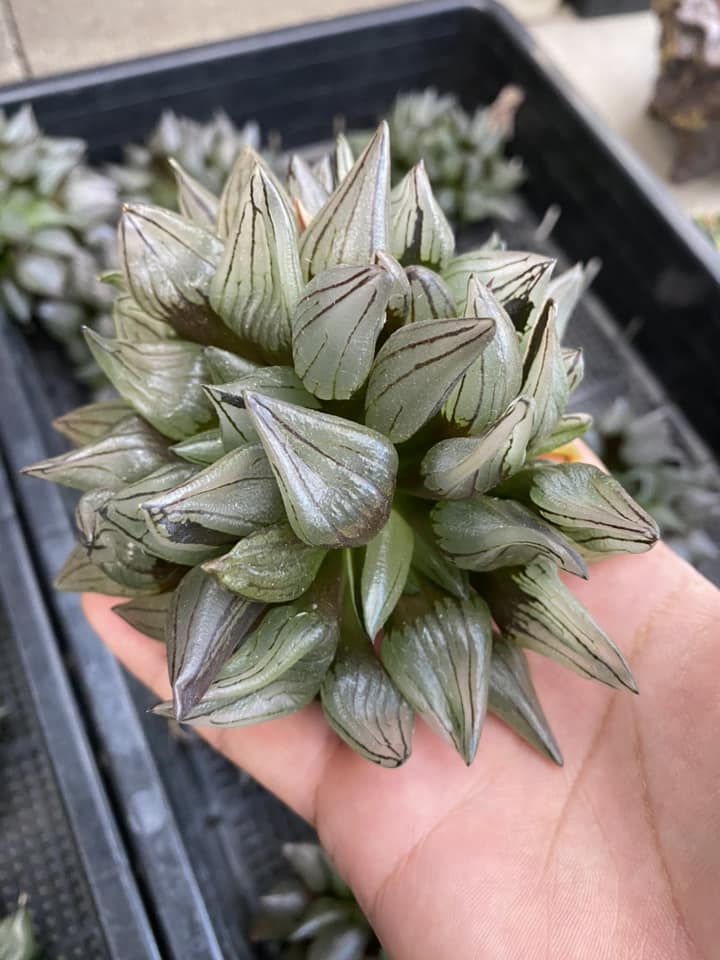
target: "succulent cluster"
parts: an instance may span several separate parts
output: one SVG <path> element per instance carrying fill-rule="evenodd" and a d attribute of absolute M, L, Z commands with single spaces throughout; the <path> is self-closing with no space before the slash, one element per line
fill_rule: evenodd
<path fill-rule="evenodd" d="M 290 879 L 282 880 L 260 899 L 251 935 L 255 942 L 272 942 L 280 946 L 282 960 L 387 960 L 387 955 L 381 948 L 366 918 L 360 909 L 350 889 L 341 878 L 320 846 L 312 843 L 288 843 L 283 846 L 283 854 L 295 875 Z"/>
<path fill-rule="evenodd" d="M 389 130 L 384 122 L 357 160 L 342 137 L 325 165 L 334 180 L 322 184 L 298 156 L 291 160 L 288 193 L 252 148 L 241 151 L 219 198 L 178 170 L 180 215 L 143 205 L 126 208 L 119 227 L 124 290 L 115 304 L 116 338 L 86 333 L 93 354 L 121 399 L 78 409 L 56 423 L 78 448 L 28 469 L 30 473 L 83 491 L 77 510 L 78 544 L 59 577 L 59 588 L 133 597 L 117 613 L 146 633 L 165 641 L 174 699 L 157 710 L 195 724 L 245 725 L 289 714 L 319 697 L 328 723 L 357 753 L 384 766 L 398 766 L 410 755 L 414 716 L 419 716 L 471 763 L 488 707 L 543 753 L 561 762 L 532 685 L 523 648 L 537 651 L 591 679 L 636 690 L 624 657 L 562 583 L 560 571 L 586 578 L 586 561 L 613 553 L 646 551 L 657 539 L 656 525 L 611 476 L 585 463 L 550 463 L 544 456 L 589 429 L 590 417 L 565 412 L 569 395 L 582 376 L 582 351 L 562 348 L 559 337 L 583 281 L 582 270 L 552 280 L 553 260 L 537 254 L 490 248 L 457 255 L 454 238 L 421 162 L 391 191 Z"/>
<path fill-rule="evenodd" d="M 28 909 L 25 904 L 26 898 L 21 896 L 18 908 L 15 912 L 0 920 L 0 960 L 32 960 L 36 955 L 36 947 Z"/>
<path fill-rule="evenodd" d="M 434 88 L 398 95 L 387 117 L 393 145 L 393 179 L 399 179 L 423 159 L 437 199 L 447 216 L 454 221 L 471 223 L 490 217 L 513 219 L 516 215 L 516 200 L 514 193 L 524 178 L 522 163 L 518 158 L 507 158 L 505 151 L 514 130 L 515 115 L 523 99 L 522 92 L 517 86 L 504 87 L 493 103 L 468 114 L 452 94 L 439 94 Z"/>
<path fill-rule="evenodd" d="M 64 345 L 80 379 L 93 379 L 96 370 L 80 332 L 84 324 L 112 329 L 107 316 L 114 294 L 97 279 L 114 251 L 114 232 L 107 222 L 117 215 L 118 201 L 113 182 L 84 165 L 84 144 L 81 140 L 49 137 L 41 133 L 31 108 L 25 106 L 9 117 L 0 110 L 0 311 L 24 326 L 35 322 Z"/>
<path fill-rule="evenodd" d="M 173 170 L 175 163 L 211 192 L 219 193 L 237 155 L 245 145 L 260 150 L 260 131 L 257 124 L 250 122 L 239 129 L 224 111 L 218 110 L 210 120 L 205 122 L 178 115 L 173 110 L 165 110 L 153 130 L 143 144 L 129 144 L 124 149 L 122 163 L 110 166 L 107 171 L 115 183 L 123 201 L 149 203 L 171 209 L 177 209 L 177 188 Z"/>

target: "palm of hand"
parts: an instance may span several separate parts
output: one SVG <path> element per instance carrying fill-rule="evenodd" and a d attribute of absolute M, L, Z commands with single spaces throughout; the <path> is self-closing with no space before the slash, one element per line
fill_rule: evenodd
<path fill-rule="evenodd" d="M 562 771 L 539 757 L 492 717 L 488 718 L 477 759 L 470 769 L 422 725 L 417 726 L 412 759 L 400 770 L 381 770 L 353 754 L 328 730 L 316 705 L 292 717 L 254 728 L 206 731 L 208 739 L 316 825 L 322 842 L 354 890 L 393 960 L 592 960 L 712 958 L 720 940 L 720 922 L 716 910 L 720 880 L 720 760 L 714 740 L 720 721 L 720 698 L 715 673 L 720 598 L 706 582 L 661 545 L 644 557 L 611 559 L 593 568 L 591 582 L 574 585 L 574 591 L 626 654 L 642 691 L 639 698 L 593 685 L 540 658 L 532 657 L 533 675 L 542 703 L 567 759 Z M 111 599 L 86 595 L 85 608 L 91 623 L 123 662 L 162 697 L 169 695 L 163 647 L 134 631 L 110 612 Z"/>

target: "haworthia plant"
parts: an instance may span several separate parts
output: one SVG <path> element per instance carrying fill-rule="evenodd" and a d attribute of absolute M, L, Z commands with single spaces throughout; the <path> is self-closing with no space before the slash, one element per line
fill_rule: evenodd
<path fill-rule="evenodd" d="M 290 194 L 250 147 L 237 158 L 223 192 L 211 195 L 176 166 L 183 214 L 129 205 L 119 226 L 126 285 L 115 339 L 88 333 L 91 349 L 123 399 L 82 408 L 57 422 L 77 449 L 30 468 L 29 473 L 83 490 L 77 513 L 80 544 L 59 576 L 59 586 L 132 598 L 118 612 L 129 624 L 166 644 L 174 700 L 158 710 L 196 724 L 243 725 L 282 717 L 318 698 L 329 726 L 360 756 L 387 767 L 400 766 L 411 754 L 414 717 L 419 716 L 470 763 L 477 754 L 487 708 L 547 757 L 562 759 L 531 682 L 522 648 L 531 648 L 590 678 L 635 690 L 635 682 L 622 655 L 558 578 L 558 571 L 586 578 L 586 562 L 609 552 L 643 552 L 657 537 L 655 525 L 613 479 L 582 463 L 547 463 L 544 453 L 587 429 L 590 418 L 566 412 L 568 397 L 582 377 L 582 354 L 561 344 L 557 318 L 566 322 L 580 283 L 576 272 L 553 287 L 553 260 L 532 252 L 500 249 L 495 243 L 457 256 L 452 232 L 421 164 L 391 192 L 389 134 L 383 123 L 355 161 L 344 137 L 313 167 L 299 157 L 290 161 Z M 349 935 L 341 925 L 325 932 L 339 950 Z"/>

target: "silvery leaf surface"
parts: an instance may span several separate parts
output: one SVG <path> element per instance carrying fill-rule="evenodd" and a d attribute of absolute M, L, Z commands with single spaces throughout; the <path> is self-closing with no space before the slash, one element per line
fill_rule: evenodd
<path fill-rule="evenodd" d="M 272 179 L 259 163 L 252 174 L 241 198 L 237 216 L 232 226 L 217 269 L 209 285 L 209 301 L 215 311 L 242 341 L 256 345 L 266 357 L 285 359 L 289 356 L 291 338 L 290 317 L 302 291 L 302 283 L 294 224 Z"/>
<path fill-rule="evenodd" d="M 244 403 L 244 392 L 249 390 L 270 398 L 312 409 L 321 409 L 321 402 L 306 389 L 296 371 L 290 366 L 276 366 L 266 366 L 245 374 L 234 381 L 210 388 L 210 392 L 214 398 L 225 400 L 233 399 Z"/>
<path fill-rule="evenodd" d="M 100 439 L 108 434 L 119 421 L 133 413 L 132 409 L 126 401 L 121 398 L 89 404 L 77 408 L 56 418 L 52 425 L 60 433 L 66 437 L 76 446 L 82 446 Z"/>
<path fill-rule="evenodd" d="M 309 392 L 322 399 L 347 399 L 365 383 L 374 359 L 377 339 L 385 321 L 387 308 L 393 286 L 391 276 L 378 264 L 362 267 L 333 267 L 318 274 L 310 281 L 292 316 L 292 351 L 295 370 Z"/>
<path fill-rule="evenodd" d="M 527 340 L 523 366 L 523 377 L 522 394 L 535 400 L 534 421 L 530 442 L 532 446 L 545 439 L 554 429 L 565 410 L 569 394 L 568 381 L 554 322 L 554 306 L 548 302 Z"/>
<path fill-rule="evenodd" d="M 524 465 L 533 422 L 534 402 L 521 396 L 513 401 L 495 423 L 478 436 L 444 440 L 430 448 L 421 465 L 423 481 L 428 490 L 445 499 L 463 499 L 486 492 L 521 469 Z"/>
<path fill-rule="evenodd" d="M 527 564 L 541 558 L 546 558 L 565 571 L 583 577 L 587 576 L 585 565 L 571 543 L 550 525 L 542 520 L 528 508 L 513 501 L 478 495 L 473 500 L 440 502 L 431 513 L 434 532 L 441 548 L 459 567 L 477 572 Z"/>
<path fill-rule="evenodd" d="M 562 416 L 557 422 L 551 433 L 537 444 L 533 446 L 530 452 L 530 456 L 536 456 L 553 451 L 569 443 L 585 434 L 593 425 L 593 419 L 590 415 L 582 413 L 570 413 Z"/>
<path fill-rule="evenodd" d="M 153 584 L 147 589 L 131 588 L 110 578 L 88 557 L 87 550 L 78 544 L 74 547 L 54 581 L 55 589 L 65 592 L 96 593 L 110 596 L 129 597 L 155 592 L 157 585 Z"/>
<path fill-rule="evenodd" d="M 477 358 L 490 340 L 493 329 L 493 320 L 466 318 L 421 321 L 402 327 L 390 336 L 378 353 L 370 373 L 366 396 L 366 424 L 388 436 L 395 444 L 407 440 L 435 414 L 461 376 Z"/>
<path fill-rule="evenodd" d="M 161 594 L 139 597 L 113 607 L 113 612 L 135 629 L 144 635 L 164 643 L 166 639 L 166 630 L 168 611 L 174 594 L 170 591 Z"/>
<path fill-rule="evenodd" d="M 86 491 L 100 487 L 115 491 L 145 476 L 172 459 L 165 439 L 139 417 L 131 414 L 116 422 L 108 434 L 88 444 L 25 468 L 23 473 L 76 489 Z"/>
<path fill-rule="evenodd" d="M 206 392 L 215 410 L 219 423 L 221 440 L 225 453 L 237 448 L 258 441 L 258 435 L 252 418 L 246 407 L 244 393 L 224 390 L 217 386 L 212 387 L 206 386 Z"/>
<path fill-rule="evenodd" d="M 560 580 L 555 565 L 548 561 L 540 561 L 523 568 L 494 572 L 483 577 L 482 592 L 490 607 L 494 619 L 506 639 L 550 658 L 584 677 L 596 680 L 614 688 L 625 687 L 637 693 L 636 683 L 622 654 Z"/>
<path fill-rule="evenodd" d="M 204 470 L 194 472 L 171 489 L 145 499 L 142 509 L 155 536 L 174 544 L 202 543 L 209 531 L 215 531 L 229 538 L 239 538 L 278 521 L 284 516 L 283 502 L 267 458 L 261 445 L 257 443 L 233 450 Z"/>
<path fill-rule="evenodd" d="M 504 414 L 509 404 L 519 395 L 522 382 L 522 358 L 517 334 L 511 319 L 498 300 L 487 287 L 472 276 L 468 282 L 463 316 L 488 317 L 493 320 L 495 325 L 492 338 L 477 360 L 473 363 L 453 390 L 444 406 L 444 416 L 452 423 L 467 427 L 471 434 L 483 433 L 487 427 L 496 422 Z"/>
<path fill-rule="evenodd" d="M 403 599 L 393 617 L 381 649 L 382 660 L 393 681 L 413 708 L 437 734 L 453 746 L 469 765 L 474 759 L 486 710 L 492 639 L 490 614 L 485 603 L 473 592 L 466 601 L 447 597 L 431 602 L 423 596 Z"/>
<path fill-rule="evenodd" d="M 572 394 L 582 381 L 584 374 L 584 356 L 582 348 L 562 348 L 562 357 L 568 384 L 569 394 Z"/>
<path fill-rule="evenodd" d="M 649 550 L 659 537 L 657 524 L 630 496 L 616 479 L 593 465 L 582 463 L 567 463 L 533 469 L 529 495 L 535 509 L 547 520 L 584 549 L 593 553 L 640 553 Z"/>
<path fill-rule="evenodd" d="M 214 416 L 212 407 L 202 387 L 210 378 L 202 347 L 196 344 L 178 340 L 153 343 L 134 343 L 127 341 L 105 339 L 91 330 L 86 330 L 86 338 L 97 363 L 121 395 L 131 404 L 133 408 L 161 433 L 174 440 L 180 440 L 212 425 Z"/>
<path fill-rule="evenodd" d="M 455 240 L 453 231 L 435 197 L 422 160 L 408 172 L 392 191 L 390 211 L 390 251 L 405 266 L 420 264 L 434 270 L 443 270 L 455 250 Z"/>
<path fill-rule="evenodd" d="M 227 351 L 216 347 L 210 346 L 205 348 L 204 354 L 213 383 L 222 384 L 235 381 L 259 369 L 257 364 L 233 352 Z"/>
<path fill-rule="evenodd" d="M 344 179 L 317 213 L 301 237 L 300 256 L 303 274 L 307 281 L 333 265 L 364 266 L 371 262 L 375 250 L 388 250 L 390 171 L 389 136 L 387 125 L 384 121 Z"/>
<path fill-rule="evenodd" d="M 331 157 L 335 183 L 339 185 L 351 171 L 355 161 L 353 151 L 347 137 L 341 132 L 337 134 L 333 151 Z"/>
<path fill-rule="evenodd" d="M 346 646 L 339 650 L 323 681 L 321 689 L 321 701 L 326 720 L 339 737 L 361 756 L 384 767 L 398 767 L 410 757 L 414 716 L 411 708 L 390 678 L 369 643 L 364 650 Z"/>
<path fill-rule="evenodd" d="M 168 611 L 166 631 L 169 676 L 172 685 L 175 715 L 178 720 L 185 720 L 197 706 L 221 667 L 254 625 L 263 611 L 263 605 L 249 601 L 226 589 L 200 567 L 195 567 L 186 574 L 174 592 Z"/>
<path fill-rule="evenodd" d="M 387 306 L 387 317 L 390 322 L 391 329 L 395 329 L 406 322 L 410 308 L 410 300 L 411 294 L 410 283 L 406 271 L 396 259 L 384 251 L 375 251 L 373 262 L 384 269 L 391 280 L 391 291 Z"/>
<path fill-rule="evenodd" d="M 0 960 L 32 960 L 37 957 L 37 945 L 33 933 L 30 914 L 25 905 L 25 896 L 20 897 L 20 905 L 14 913 L 0 919 Z"/>
<path fill-rule="evenodd" d="M 178 205 L 182 216 L 191 221 L 196 225 L 213 233 L 215 232 L 219 209 L 219 199 L 202 184 L 188 173 L 172 156 L 168 161 L 176 179 Z"/>
<path fill-rule="evenodd" d="M 414 265 L 406 268 L 405 272 L 409 285 L 409 297 L 406 312 L 406 323 L 414 323 L 434 319 L 440 319 L 457 316 L 458 310 L 456 302 L 445 282 L 438 274 L 426 267 L 419 265 Z"/>
<path fill-rule="evenodd" d="M 369 638 L 374 638 L 387 620 L 403 592 L 413 557 L 414 541 L 413 530 L 397 511 L 391 511 L 388 521 L 383 528 L 367 545 L 363 562 L 360 586 L 364 622 Z"/>
<path fill-rule="evenodd" d="M 113 322 L 116 338 L 141 342 L 154 342 L 176 338 L 177 334 L 171 325 L 164 321 L 151 316 L 128 294 L 122 294 L 115 299 L 113 306 Z"/>
<path fill-rule="evenodd" d="M 282 603 L 296 599 L 310 587 L 322 563 L 326 551 L 316 546 L 311 546 L 297 538 L 289 524 L 284 523 L 257 531 L 238 542 L 230 552 L 205 564 L 204 569 L 215 576 L 224 587 L 249 599 L 270 603 Z"/>
<path fill-rule="evenodd" d="M 294 154 L 290 159 L 287 181 L 290 194 L 293 199 L 300 204 L 308 222 L 316 215 L 328 199 L 329 193 L 325 186 L 316 178 L 306 161 L 300 155 Z"/>
<path fill-rule="evenodd" d="M 526 657 L 521 648 L 499 636 L 494 636 L 490 669 L 488 710 L 498 717 L 536 750 L 559 765 L 563 764 L 562 755 L 545 716 L 532 683 Z"/>
<path fill-rule="evenodd" d="M 550 280 L 546 293 L 546 298 L 554 300 L 556 307 L 556 323 L 558 336 L 562 341 L 574 310 L 583 294 L 597 274 L 600 264 L 595 260 L 584 265 L 579 263 Z"/>
<path fill-rule="evenodd" d="M 172 452 L 182 459 L 190 463 L 204 465 L 212 464 L 222 457 L 225 452 L 220 428 L 213 428 L 198 433 L 171 446 Z"/>
<path fill-rule="evenodd" d="M 394 447 L 385 437 L 375 431 L 335 416 L 305 409 L 248 391 L 245 395 L 246 404 L 276 476 L 290 522 L 297 536 L 309 544 L 326 547 L 352 546 L 368 543 L 383 526 L 388 518 L 395 486 L 398 458 Z"/>
<path fill-rule="evenodd" d="M 292 205 L 283 187 L 266 162 L 250 145 L 245 145 L 239 151 L 224 186 L 219 202 L 217 228 L 217 235 L 225 240 L 232 235 L 237 225 L 237 221 L 241 214 L 244 199 L 253 176 L 262 171 L 263 177 L 271 182 L 284 207 L 288 218 L 292 221 L 293 215 Z"/>

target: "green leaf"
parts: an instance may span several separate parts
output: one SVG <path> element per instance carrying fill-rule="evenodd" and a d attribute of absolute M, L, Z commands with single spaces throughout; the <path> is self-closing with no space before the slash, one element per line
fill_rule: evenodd
<path fill-rule="evenodd" d="M 485 604 L 474 592 L 466 601 L 447 597 L 433 602 L 423 596 L 403 599 L 392 619 L 381 648 L 383 663 L 399 690 L 422 719 L 440 736 L 454 747 L 469 765 L 475 757 L 486 709 L 491 650 L 491 619 Z"/>
<path fill-rule="evenodd" d="M 341 132 L 336 135 L 334 148 L 331 158 L 335 181 L 339 185 L 351 171 L 355 161 L 352 148 L 346 136 Z"/>
<path fill-rule="evenodd" d="M 524 568 L 495 572 L 483 577 L 483 595 L 489 603 L 493 617 L 506 639 L 553 659 L 584 677 L 597 680 L 615 688 L 625 687 L 637 693 L 636 683 L 622 654 L 558 578 L 556 567 L 548 561 L 539 561 Z"/>
<path fill-rule="evenodd" d="M 463 499 L 486 492 L 522 468 L 525 462 L 528 443 L 533 422 L 534 402 L 518 396 L 496 422 L 478 436 L 444 440 L 430 448 L 421 465 L 424 484 L 433 493 L 447 499 Z"/>
<path fill-rule="evenodd" d="M 529 508 L 513 501 L 478 495 L 471 501 L 451 501 L 439 503 L 431 513 L 433 528 L 442 549 L 459 567 L 477 572 L 530 563 L 545 557 L 566 571 L 587 578 L 587 571 L 581 558 L 568 541 L 549 524 L 541 520 Z"/>
<path fill-rule="evenodd" d="M 329 194 L 325 187 L 316 177 L 304 159 L 297 154 L 293 154 L 290 159 L 287 179 L 290 195 L 300 205 L 303 222 L 309 223 L 327 201 Z"/>
<path fill-rule="evenodd" d="M 495 322 L 494 335 L 477 360 L 473 363 L 453 390 L 444 408 L 445 417 L 451 422 L 469 428 L 470 434 L 479 434 L 501 417 L 509 405 L 519 395 L 522 382 L 522 358 L 517 334 L 510 318 L 495 296 L 472 275 L 468 283 L 463 316 L 488 317 Z"/>
<path fill-rule="evenodd" d="M 535 445 L 552 433 L 558 421 L 563 415 L 569 395 L 568 382 L 560 346 L 556 333 L 553 304 L 549 301 L 531 332 L 527 341 L 524 359 L 522 394 L 535 400 L 534 419 L 530 445 Z"/>
<path fill-rule="evenodd" d="M 16 912 L 0 920 L 0 960 L 33 960 L 37 955 L 37 948 L 33 934 L 29 911 L 25 906 L 25 898 L 21 897 L 20 905 Z"/>
<path fill-rule="evenodd" d="M 514 730 L 522 738 L 539 752 L 559 765 L 563 764 L 562 755 L 546 719 L 533 686 L 525 654 L 516 644 L 508 642 L 499 635 L 493 638 L 489 685 L 488 709 Z"/>
<path fill-rule="evenodd" d="M 412 710 L 393 683 L 368 643 L 366 649 L 341 648 L 321 685 L 321 701 L 326 720 L 339 737 L 361 756 L 384 767 L 398 767 L 410 757 L 414 716 Z"/>
<path fill-rule="evenodd" d="M 213 386 L 206 386 L 205 390 L 217 414 L 221 439 L 223 448 L 227 452 L 258 440 L 258 435 L 251 416 L 246 408 L 244 393 L 225 390 L 221 387 Z"/>
<path fill-rule="evenodd" d="M 351 923 L 335 925 L 322 932 L 309 947 L 305 960 L 363 960 L 366 947 L 371 935 L 370 929 L 364 926 L 359 927 Z"/>
<path fill-rule="evenodd" d="M 293 217 L 292 205 L 281 184 L 263 158 L 250 145 L 245 145 L 239 151 L 225 183 L 219 203 L 217 227 L 217 233 L 223 240 L 233 235 L 243 208 L 243 204 L 250 182 L 260 169 L 264 178 L 272 183 L 274 191 L 283 203 L 288 218 L 292 221 Z"/>
<path fill-rule="evenodd" d="M 239 379 L 259 369 L 257 364 L 235 353 L 210 346 L 205 348 L 204 354 L 212 378 L 212 382 L 216 384 L 225 384 Z"/>
<path fill-rule="evenodd" d="M 204 569 L 215 576 L 223 586 L 247 598 L 270 603 L 280 603 L 296 599 L 311 586 L 325 555 L 325 550 L 307 544 L 297 538 L 289 524 L 279 524 L 258 531 L 241 540 L 231 551 L 223 556 L 204 564 Z"/>
<path fill-rule="evenodd" d="M 291 340 L 290 317 L 303 289 L 294 223 L 272 178 L 262 165 L 258 164 L 250 177 L 216 272 L 209 285 L 209 299 L 214 310 L 243 341 L 257 345 L 266 357 L 289 357 Z"/>
<path fill-rule="evenodd" d="M 630 496 L 616 479 L 592 465 L 583 463 L 567 463 L 533 469 L 529 496 L 534 508 L 547 520 L 587 551 L 603 554 L 646 552 L 660 537 L 657 524 Z"/>
<path fill-rule="evenodd" d="M 414 544 L 413 531 L 398 512 L 392 510 L 388 521 L 381 531 L 366 547 L 361 580 L 361 591 L 364 623 L 370 638 L 374 638 L 385 623 L 403 592 L 412 560 Z"/>
<path fill-rule="evenodd" d="M 307 842 L 288 842 L 283 844 L 282 851 L 283 856 L 307 888 L 314 893 L 322 894 L 329 889 L 334 870 L 321 846 L 317 843 Z"/>
<path fill-rule="evenodd" d="M 387 317 L 390 323 L 390 330 L 395 329 L 406 322 L 410 306 L 411 289 L 407 273 L 396 259 L 385 252 L 377 250 L 374 255 L 373 262 L 385 270 L 391 282 L 391 291 L 387 306 Z"/>
<path fill-rule="evenodd" d="M 404 265 L 420 264 L 433 269 L 443 269 L 454 252 L 455 240 L 452 229 L 433 194 L 422 158 L 394 188 L 391 195 L 390 251 Z"/>
<path fill-rule="evenodd" d="M 175 176 L 177 187 L 177 195 L 178 205 L 182 216 L 208 231 L 215 232 L 219 209 L 219 200 L 202 184 L 188 173 L 183 168 L 172 156 L 167 160 Z"/>
<path fill-rule="evenodd" d="M 307 390 L 292 366 L 266 366 L 245 374 L 232 382 L 210 388 L 209 391 L 215 399 L 229 400 L 233 399 L 238 403 L 244 405 L 244 393 L 249 389 L 264 396 L 311 409 L 321 409 L 321 402 Z"/>
<path fill-rule="evenodd" d="M 390 170 L 389 139 L 387 124 L 383 122 L 347 175 L 318 212 L 302 235 L 300 243 L 300 260 L 306 281 L 332 266 L 365 266 L 370 263 L 375 250 L 388 250 Z"/>
<path fill-rule="evenodd" d="M 171 489 L 146 499 L 143 506 L 147 521 L 157 538 L 177 545 L 203 543 L 208 531 L 215 531 L 233 538 L 239 538 L 278 521 L 284 516 L 283 503 L 271 468 L 260 444 L 250 444 L 232 451 L 205 469 L 192 475 Z"/>
<path fill-rule="evenodd" d="M 556 326 L 559 339 L 563 338 L 575 307 L 586 290 L 596 275 L 600 267 L 599 261 L 592 260 L 585 265 L 578 263 L 551 280 L 547 288 L 546 297 L 554 301 L 556 308 Z"/>
<path fill-rule="evenodd" d="M 172 452 L 182 459 L 190 463 L 203 465 L 215 463 L 225 452 L 221 432 L 217 427 L 212 429 L 200 432 L 170 447 Z"/>
<path fill-rule="evenodd" d="M 121 398 L 89 404 L 75 409 L 55 419 L 52 424 L 57 431 L 66 437 L 76 446 L 82 446 L 98 440 L 107 435 L 118 422 L 133 413 L 132 408 Z"/>
<path fill-rule="evenodd" d="M 572 394 L 582 381 L 584 374 L 584 357 L 582 348 L 562 348 L 562 356 L 566 375 L 568 383 L 568 388 L 569 394 Z"/>
<path fill-rule="evenodd" d="M 291 942 L 297 942 L 315 939 L 321 933 L 343 921 L 353 919 L 353 904 L 348 901 L 343 902 L 334 897 L 320 896 L 312 902 L 299 923 L 287 938 Z"/>
<path fill-rule="evenodd" d="M 221 667 L 247 634 L 262 613 L 263 605 L 249 601 L 226 589 L 200 567 L 195 567 L 186 574 L 175 591 L 169 608 L 166 631 L 169 675 L 172 684 L 175 715 L 178 720 L 187 719 L 194 711 Z"/>
<path fill-rule="evenodd" d="M 441 406 L 454 385 L 471 364 L 475 361 L 490 339 L 493 328 L 493 321 L 467 318 L 420 321 L 408 325 L 394 332 L 380 350 L 371 370 L 366 393 L 366 423 L 386 435 L 396 444 L 406 440 L 428 421 Z"/>
<path fill-rule="evenodd" d="M 96 593 L 110 596 L 125 597 L 130 597 L 142 594 L 155 592 L 158 588 L 157 584 L 152 584 L 149 589 L 130 588 L 113 580 L 109 577 L 88 558 L 87 551 L 82 546 L 76 545 L 71 552 L 53 584 L 55 589 L 65 592 Z"/>
<path fill-rule="evenodd" d="M 166 592 L 160 594 L 137 598 L 113 607 L 113 612 L 135 629 L 144 635 L 164 643 L 166 639 L 166 628 L 168 612 L 173 596 L 173 592 Z"/>
<path fill-rule="evenodd" d="M 522 317 L 529 315 L 529 304 L 539 305 L 545 301 L 552 271 L 555 265 L 555 260 L 540 254 L 506 250 L 476 250 L 452 259 L 442 275 L 452 293 L 460 302 L 464 298 L 471 275 L 486 286 L 513 318 L 520 312 Z"/>
<path fill-rule="evenodd" d="M 271 940 L 286 940 L 293 930 L 308 904 L 309 898 L 308 890 L 300 880 L 293 878 L 280 881 L 274 885 L 270 892 L 260 897 L 250 932 L 250 938 L 253 942 Z M 282 960 L 291 960 L 285 956 Z M 302 953 L 299 960 L 304 960 Z M 161 712 L 157 708 L 155 712 Z"/>
<path fill-rule="evenodd" d="M 593 419 L 590 415 L 581 413 L 573 413 L 562 416 L 557 422 L 551 433 L 542 441 L 531 449 L 531 456 L 537 456 L 552 451 L 567 444 L 585 434 L 593 426 Z"/>
<path fill-rule="evenodd" d="M 40 478 L 76 489 L 87 491 L 99 487 L 111 490 L 116 490 L 145 476 L 171 460 L 166 441 L 138 416 L 130 415 L 118 421 L 107 435 L 84 446 L 24 468 L 23 474 Z"/>
<path fill-rule="evenodd" d="M 210 378 L 202 347 L 193 343 L 178 341 L 143 343 L 106 339 L 86 328 L 85 334 L 92 353 L 100 367 L 121 395 L 162 434 L 175 440 L 180 440 L 210 426 L 213 419 L 212 407 L 202 387 Z"/>
<path fill-rule="evenodd" d="M 405 271 L 410 290 L 406 316 L 406 323 L 415 323 L 435 319 L 442 319 L 456 316 L 458 312 L 456 301 L 444 281 L 437 273 L 423 266 L 409 266 Z"/>
<path fill-rule="evenodd" d="M 113 305 L 113 321 L 116 338 L 140 342 L 155 342 L 170 339 L 175 339 L 177 335 L 173 327 L 163 320 L 159 320 L 151 316 L 129 295 L 124 294 L 117 297 Z"/>
<path fill-rule="evenodd" d="M 389 515 L 395 484 L 398 460 L 394 447 L 379 433 L 338 417 L 305 409 L 249 391 L 245 395 L 246 404 L 275 473 L 290 522 L 297 535 L 308 544 L 327 547 L 360 545 L 369 542 L 385 524 Z"/>
<path fill-rule="evenodd" d="M 347 399 L 364 384 L 373 362 L 377 340 L 386 318 L 386 310 L 393 287 L 392 277 L 380 266 L 372 265 L 364 267 L 334 267 L 320 273 L 311 280 L 292 317 L 292 347 L 294 368 L 308 390 L 321 399 Z"/>

